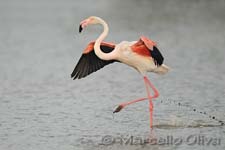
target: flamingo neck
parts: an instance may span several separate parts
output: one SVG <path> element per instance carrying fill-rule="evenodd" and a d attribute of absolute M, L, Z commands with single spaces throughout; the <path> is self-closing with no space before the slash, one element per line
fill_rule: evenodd
<path fill-rule="evenodd" d="M 104 60 L 112 60 L 114 58 L 112 53 L 113 51 L 109 53 L 104 53 L 101 49 L 100 47 L 101 43 L 105 38 L 108 34 L 109 30 L 108 26 L 106 22 L 100 18 L 98 18 L 98 23 L 102 25 L 104 30 L 103 31 L 102 33 L 95 42 L 94 47 L 95 54 L 101 59 Z"/>

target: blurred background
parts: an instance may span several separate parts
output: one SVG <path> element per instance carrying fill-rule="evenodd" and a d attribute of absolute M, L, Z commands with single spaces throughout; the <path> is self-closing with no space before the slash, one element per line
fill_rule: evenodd
<path fill-rule="evenodd" d="M 225 149 L 225 128 L 216 121 L 208 117 L 211 115 L 225 122 L 225 75 L 225 0 L 170 0 L 166 1 L 162 0 L 153 1 L 147 0 L 75 0 L 41 0 L 37 1 L 31 0 L 0 0 L 0 149 L 11 150 L 46 149 L 62 149 L 66 150 L 79 149 L 181 149 Z M 88 42 L 96 39 L 101 32 L 101 26 L 90 26 L 81 34 L 77 33 L 80 21 L 92 15 L 101 17 L 109 24 L 110 32 L 106 41 L 118 43 L 124 40 L 131 41 L 138 40 L 141 35 L 147 36 L 158 43 L 159 48 L 164 56 L 166 64 L 171 67 L 171 71 L 162 77 L 151 73 L 147 74 L 159 91 L 161 96 L 154 102 L 154 130 L 156 137 L 165 137 L 169 135 L 184 138 L 192 134 L 202 134 L 208 137 L 216 137 L 221 139 L 221 146 L 208 146 L 196 144 L 191 146 L 186 144 L 165 146 L 159 145 L 124 145 L 117 143 L 106 145 L 99 144 L 104 136 L 120 137 L 125 135 L 144 136 L 149 135 L 148 101 L 129 106 L 118 114 L 112 115 L 112 111 L 119 103 L 141 97 L 146 94 L 142 79 L 136 71 L 125 65 L 117 63 L 107 66 L 83 79 L 74 81 L 69 77 Z M 193 107 L 208 113 L 208 116 L 191 111 Z M 177 106 L 180 101 L 185 107 Z"/>

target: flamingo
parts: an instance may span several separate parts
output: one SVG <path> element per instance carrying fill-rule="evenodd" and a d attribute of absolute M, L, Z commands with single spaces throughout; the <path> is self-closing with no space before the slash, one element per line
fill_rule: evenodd
<path fill-rule="evenodd" d="M 109 28 L 107 24 L 104 20 L 99 17 L 91 16 L 80 23 L 79 29 L 79 33 L 81 33 L 83 29 L 89 25 L 99 24 L 103 26 L 104 30 L 95 42 L 90 42 L 84 51 L 73 71 L 70 78 L 77 79 L 81 79 L 111 63 L 118 62 L 123 63 L 135 69 L 142 75 L 147 93 L 147 97 L 141 98 L 134 100 L 126 102 L 120 103 L 113 113 L 116 113 L 120 111 L 128 105 L 138 102 L 143 101 L 148 99 L 149 101 L 150 124 L 150 128 L 153 129 L 153 104 L 152 99 L 158 97 L 159 93 L 147 77 L 146 74 L 148 72 L 153 72 L 159 74 L 163 74 L 168 73 L 169 67 L 163 64 L 164 59 L 155 42 L 144 36 L 141 36 L 139 40 L 130 42 L 126 41 L 122 41 L 121 43 L 117 44 L 112 43 L 103 41 L 108 34 Z M 154 93 L 153 97 L 150 93 L 150 87 Z"/>

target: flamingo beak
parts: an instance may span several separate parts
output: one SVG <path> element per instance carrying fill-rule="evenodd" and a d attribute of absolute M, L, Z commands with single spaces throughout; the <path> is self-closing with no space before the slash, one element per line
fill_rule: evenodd
<path fill-rule="evenodd" d="M 81 33 L 83 29 L 81 24 L 79 27 L 79 33 Z"/>
<path fill-rule="evenodd" d="M 83 28 L 87 27 L 90 21 L 91 20 L 87 19 L 83 21 L 80 23 L 79 29 L 79 33 L 81 33 L 83 29 Z"/>

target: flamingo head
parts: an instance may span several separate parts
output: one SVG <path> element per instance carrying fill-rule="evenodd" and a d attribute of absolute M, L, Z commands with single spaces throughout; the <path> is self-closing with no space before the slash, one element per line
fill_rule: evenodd
<path fill-rule="evenodd" d="M 84 20 L 80 23 L 79 29 L 79 33 L 81 33 L 83 29 L 84 28 L 88 26 L 88 25 L 95 24 L 99 23 L 99 17 L 93 16 L 90 17 Z"/>

